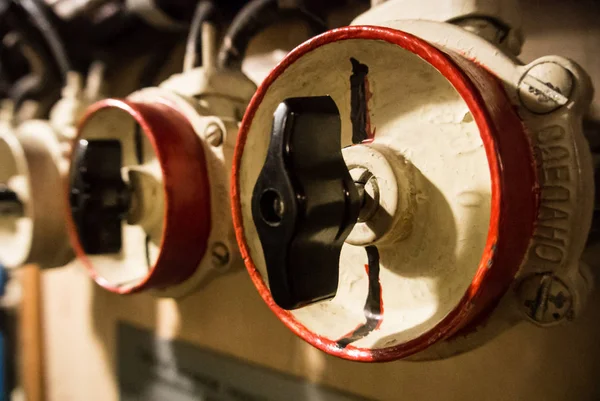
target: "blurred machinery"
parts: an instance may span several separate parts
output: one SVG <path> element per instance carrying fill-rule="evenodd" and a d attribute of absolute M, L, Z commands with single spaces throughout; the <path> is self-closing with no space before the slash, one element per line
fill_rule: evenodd
<path fill-rule="evenodd" d="M 49 120 L 33 119 L 19 123 L 15 115 L 14 104 L 11 100 L 5 101 L 0 139 L 2 154 L 2 214 L 0 218 L 1 232 L 0 258 L 9 267 L 13 268 L 28 263 L 36 263 L 43 267 L 53 267 L 62 266 L 73 259 L 65 225 L 66 213 L 65 197 L 61 195 L 69 165 L 68 161 L 76 125 L 87 105 L 98 99 L 100 95 L 103 67 L 97 64 L 92 70 L 84 88 L 81 76 L 75 72 L 69 72 L 62 97 L 51 110 Z"/>

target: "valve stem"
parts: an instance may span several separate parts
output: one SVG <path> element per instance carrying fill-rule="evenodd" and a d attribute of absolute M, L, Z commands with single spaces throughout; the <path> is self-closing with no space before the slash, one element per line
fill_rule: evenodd
<path fill-rule="evenodd" d="M 360 203 L 360 210 L 357 222 L 364 222 L 372 218 L 379 206 L 379 188 L 376 177 L 368 170 L 362 167 L 358 167 L 350 170 L 350 174 L 354 179 L 354 183 L 359 195 Z"/>

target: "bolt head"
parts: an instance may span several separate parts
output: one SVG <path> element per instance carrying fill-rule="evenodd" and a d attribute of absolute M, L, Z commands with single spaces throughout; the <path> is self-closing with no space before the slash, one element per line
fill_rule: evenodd
<path fill-rule="evenodd" d="M 223 142 L 224 133 L 222 129 L 219 125 L 215 123 L 210 123 L 206 129 L 204 137 L 209 144 L 213 146 L 220 146 Z"/>
<path fill-rule="evenodd" d="M 521 309 L 527 319 L 541 326 L 551 326 L 562 322 L 566 320 L 571 320 L 573 315 L 573 298 L 570 290 L 563 281 L 552 274 L 535 274 L 524 279 L 520 284 L 517 290 L 518 297 Z"/>
<path fill-rule="evenodd" d="M 546 114 L 558 109 L 567 103 L 572 92 L 574 84 L 574 79 L 570 71 L 558 64 L 553 62 L 544 62 L 534 66 L 528 70 L 522 78 L 518 86 L 518 94 L 521 104 L 528 110 L 537 114 Z"/>
<path fill-rule="evenodd" d="M 221 269 L 225 267 L 229 264 L 231 258 L 230 253 L 228 247 L 224 243 L 220 242 L 216 242 L 211 249 L 211 255 L 214 268 L 219 268 Z"/>

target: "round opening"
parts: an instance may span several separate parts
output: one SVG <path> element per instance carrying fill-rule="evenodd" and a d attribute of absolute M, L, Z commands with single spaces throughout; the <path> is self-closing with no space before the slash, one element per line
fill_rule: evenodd
<path fill-rule="evenodd" d="M 126 294 L 154 289 L 163 289 L 181 284 L 195 273 L 205 254 L 211 227 L 210 188 L 207 173 L 207 164 L 202 144 L 189 120 L 174 107 L 165 105 L 159 96 L 153 102 L 146 96 L 143 101 L 107 99 L 92 105 L 81 123 L 76 140 L 95 141 L 105 141 L 103 146 L 111 149 L 110 185 L 127 187 L 128 204 L 124 213 L 120 208 L 118 218 L 111 209 L 109 223 L 119 226 L 111 231 L 121 235 L 110 246 L 99 249 L 112 253 L 90 254 L 84 250 L 72 217 L 70 228 L 71 241 L 77 256 L 88 269 L 97 283 L 111 292 Z M 113 204 L 118 199 L 109 197 L 103 201 Z M 100 235 L 92 225 L 89 233 Z M 99 181 L 104 177 L 98 173 L 93 179 Z M 90 157 L 86 162 L 91 165 L 94 161 Z M 99 152 L 101 161 L 106 152 Z M 120 151 L 114 151 L 116 141 Z M 98 150 L 102 142 L 97 142 Z M 120 174 L 121 180 L 114 178 Z"/>
<path fill-rule="evenodd" d="M 264 299 L 284 323 L 298 335 L 327 352 L 350 359 L 369 360 L 389 360 L 410 355 L 443 338 L 474 315 L 476 308 L 466 309 L 470 302 L 491 303 L 481 290 L 497 278 L 503 282 L 512 279 L 512 267 L 522 255 L 506 258 L 500 250 L 499 231 L 501 195 L 499 181 L 498 142 L 507 147 L 508 139 L 499 139 L 495 132 L 519 122 L 507 98 L 490 82 L 490 97 L 504 113 L 502 120 L 492 121 L 474 86 L 451 60 L 425 42 L 406 33 L 385 28 L 351 27 L 329 32 L 299 47 L 280 64 L 262 84 L 247 110 L 239 135 L 234 163 L 234 220 L 237 238 L 249 272 Z M 410 188 L 415 215 L 410 237 L 378 247 L 379 268 L 376 275 L 364 267 L 370 257 L 363 247 L 344 244 L 339 262 L 340 277 L 337 295 L 332 299 L 291 311 L 282 311 L 274 303 L 268 289 L 268 277 L 252 217 L 250 197 L 268 148 L 273 114 L 278 104 L 289 97 L 330 95 L 340 110 L 342 147 L 352 143 L 356 111 L 352 109 L 351 92 L 358 81 L 366 93 L 361 112 L 366 110 L 363 126 L 373 143 L 386 146 L 387 150 L 407 160 L 416 172 Z M 532 183 L 533 175 L 524 174 L 523 185 L 515 184 L 507 190 L 515 200 L 523 192 L 516 190 Z M 535 212 L 531 195 L 522 195 L 526 205 L 526 218 L 533 220 Z M 511 171 L 530 168 L 531 158 L 523 162 L 511 157 Z M 526 147 L 524 133 L 517 129 L 511 138 Z M 372 298 L 378 310 L 365 310 L 365 306 Z M 517 249 L 525 246 L 526 232 L 516 243 Z M 355 72 L 353 60 L 369 68 Z M 378 180 L 379 188 L 386 184 Z"/>
<path fill-rule="evenodd" d="M 391 155 L 404 159 L 416 170 L 409 189 L 414 210 L 412 233 L 402 240 L 377 244 L 380 270 L 377 280 L 364 269 L 370 258 L 364 247 L 346 242 L 340 252 L 338 289 L 334 298 L 291 311 L 289 316 L 314 334 L 344 345 L 351 336 L 349 346 L 364 349 L 381 349 L 412 341 L 435 327 L 458 306 L 471 284 L 484 254 L 490 225 L 492 189 L 489 163 L 477 123 L 464 118 L 471 110 L 450 81 L 431 64 L 412 52 L 392 43 L 378 40 L 350 39 L 316 47 L 297 60 L 278 76 L 257 108 L 248 132 L 239 181 L 246 238 L 256 238 L 249 199 L 268 148 L 270 128 L 277 105 L 288 97 L 330 95 L 340 111 L 342 147 L 350 146 L 357 122 L 351 99 L 357 73 L 368 71 L 361 79 L 371 94 L 364 102 L 366 130 L 372 134 L 370 146 L 382 146 Z M 360 220 L 368 219 L 365 225 L 391 225 L 392 212 L 378 214 L 377 220 L 369 219 L 374 210 L 382 209 L 374 202 L 389 183 L 372 180 L 374 161 L 366 160 L 359 170 L 350 164 L 352 179 L 364 185 L 366 201 L 361 211 Z M 383 317 L 377 329 L 365 330 L 366 335 L 354 336 L 348 335 L 365 322 L 365 309 L 370 289 L 380 285 L 380 309 Z M 272 226 L 281 223 L 281 204 L 277 193 L 270 189 L 260 196 L 261 217 Z M 268 281 L 260 241 L 250 240 L 250 254 L 263 281 Z M 476 204 L 463 202 L 468 196 L 478 199 Z M 367 67 L 357 72 L 354 60 Z M 325 168 L 321 176 L 328 177 Z"/>
<path fill-rule="evenodd" d="M 127 210 L 119 224 L 121 229 L 120 250 L 116 252 L 93 254 L 86 254 L 85 259 L 99 282 L 109 287 L 125 292 L 145 281 L 158 258 L 163 234 L 163 220 L 164 198 L 161 178 L 162 170 L 156 154 L 147 134 L 130 111 L 117 106 L 102 108 L 91 113 L 80 128 L 79 141 L 85 141 L 89 144 L 118 141 L 121 167 L 121 177 L 132 198 Z M 120 203 L 119 194 L 108 188 L 96 202 L 107 207 Z M 99 229 L 96 234 L 100 242 L 112 245 L 116 240 L 112 236 L 108 239 L 106 230 Z M 75 194 L 71 193 L 72 201 Z"/>
<path fill-rule="evenodd" d="M 268 189 L 263 192 L 260 201 L 260 206 L 261 216 L 263 220 L 268 224 L 272 226 L 277 226 L 281 223 L 284 211 L 284 204 L 278 191 L 274 189 Z"/>

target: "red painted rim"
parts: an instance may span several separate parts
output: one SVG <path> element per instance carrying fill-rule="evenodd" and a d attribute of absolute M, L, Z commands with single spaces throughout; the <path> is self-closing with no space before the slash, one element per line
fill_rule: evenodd
<path fill-rule="evenodd" d="M 211 226 L 209 185 L 206 161 L 201 142 L 188 120 L 172 107 L 161 103 L 140 103 L 116 99 L 105 99 L 90 106 L 80 124 L 74 144 L 79 140 L 87 123 L 97 113 L 107 109 L 118 109 L 128 114 L 138 123 L 149 140 L 160 164 L 163 180 L 163 192 L 165 209 L 160 250 L 155 264 L 149 270 L 147 275 L 136 285 L 124 287 L 115 286 L 99 275 L 83 249 L 69 207 L 67 213 L 67 225 L 71 242 L 77 257 L 86 267 L 89 273 L 98 284 L 109 291 L 120 294 L 129 294 L 151 289 L 163 288 L 181 283 L 195 272 L 206 250 Z"/>
<path fill-rule="evenodd" d="M 336 356 L 351 360 L 368 362 L 397 360 L 423 350 L 436 342 L 450 337 L 488 313 L 508 289 L 524 258 L 533 230 L 539 204 L 537 179 L 531 145 L 521 122 L 498 81 L 492 76 L 474 63 L 457 56 L 444 53 L 423 40 L 404 32 L 387 28 L 368 26 L 354 26 L 332 30 L 310 40 L 296 48 L 274 69 L 257 90 L 244 116 L 235 150 L 232 174 L 232 211 L 237 240 L 247 269 L 262 298 L 275 313 L 293 332 L 319 349 Z M 489 163 L 492 186 L 492 208 L 487 241 L 480 264 L 469 288 L 455 309 L 431 330 L 408 342 L 385 348 L 372 349 L 349 346 L 341 349 L 335 341 L 315 334 L 295 319 L 291 313 L 278 307 L 274 302 L 266 285 L 252 260 L 243 227 L 239 181 L 242 155 L 253 118 L 270 86 L 290 65 L 309 52 L 326 44 L 349 39 L 381 40 L 401 47 L 417 55 L 432 65 L 446 77 L 467 104 L 479 129 Z"/>

